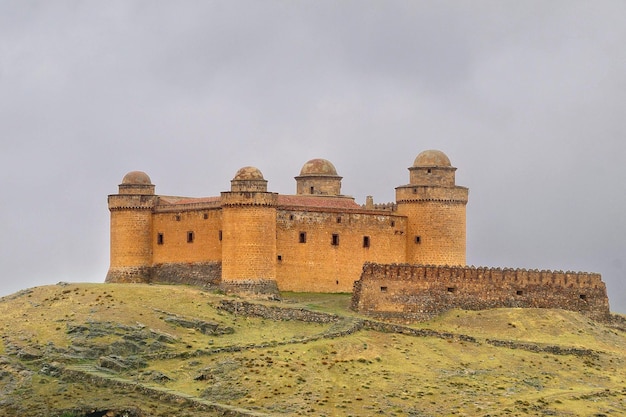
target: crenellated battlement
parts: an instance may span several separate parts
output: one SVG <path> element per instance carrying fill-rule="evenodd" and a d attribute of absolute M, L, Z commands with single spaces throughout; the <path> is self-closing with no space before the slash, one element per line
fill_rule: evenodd
<path fill-rule="evenodd" d="M 381 203 L 375 203 L 367 201 L 366 204 L 361 205 L 362 208 L 368 210 L 373 210 L 388 211 L 393 212 L 397 211 L 397 205 L 395 202 Z"/>
<path fill-rule="evenodd" d="M 593 318 L 603 320 L 609 317 L 609 307 L 606 287 L 599 274 L 584 272 L 537 270 L 464 266 L 450 266 L 366 263 L 359 281 L 355 283 L 353 295 L 353 308 L 364 313 L 391 317 L 400 316 L 419 318 L 428 318 L 454 308 L 473 310 L 504 307 L 557 308 L 581 312 Z"/>
<path fill-rule="evenodd" d="M 116 210 L 151 210 L 155 207 L 156 197 L 152 195 L 108 195 L 108 202 L 109 210 L 113 211 Z"/>
<path fill-rule="evenodd" d="M 409 278 L 413 280 L 420 280 L 445 279 L 463 281 L 480 280 L 501 282 L 505 281 L 522 285 L 530 284 L 539 285 L 559 285 L 569 287 L 589 287 L 594 288 L 605 285 L 601 279 L 601 275 L 597 273 L 566 271 L 557 271 L 533 269 L 465 266 L 431 265 L 387 264 L 366 263 L 363 267 L 363 274 L 369 276 L 385 276 L 389 278 L 396 277 L 400 279 Z"/>

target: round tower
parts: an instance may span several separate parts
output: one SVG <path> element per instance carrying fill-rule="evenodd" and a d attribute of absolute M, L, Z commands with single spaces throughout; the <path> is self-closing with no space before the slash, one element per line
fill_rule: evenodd
<path fill-rule="evenodd" d="M 418 155 L 410 169 L 410 183 L 396 188 L 396 198 L 398 213 L 407 217 L 406 262 L 413 264 L 450 265 L 466 265 L 466 206 L 468 199 L 468 188 L 455 185 L 455 174 L 456 168 L 452 166 L 449 159 L 443 152 L 436 150 L 427 150 Z"/>
<path fill-rule="evenodd" d="M 274 296 L 279 294 L 276 282 L 276 209 L 277 193 L 267 192 L 267 183 L 260 170 L 254 167 L 244 167 L 239 170 L 231 182 L 231 192 L 221 192 L 222 214 L 222 287 L 229 292 L 244 292 Z"/>
<path fill-rule="evenodd" d="M 342 177 L 338 176 L 335 167 L 330 161 L 323 159 L 312 159 L 304 164 L 302 168 L 299 176 L 295 177 L 297 184 L 297 195 L 314 195 L 337 196 L 341 194 L 341 181 Z"/>
<path fill-rule="evenodd" d="M 134 171 L 126 174 L 118 188 L 118 194 L 108 196 L 108 205 L 110 212 L 110 267 L 105 282 L 150 282 L 150 275 L 152 264 L 152 211 L 157 197 L 154 195 L 155 187 L 146 173 L 139 171 Z"/>

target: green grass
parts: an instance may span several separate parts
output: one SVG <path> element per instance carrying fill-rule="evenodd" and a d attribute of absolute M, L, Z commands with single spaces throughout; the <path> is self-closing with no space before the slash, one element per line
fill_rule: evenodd
<path fill-rule="evenodd" d="M 49 343 L 62 349 L 77 341 L 67 334 L 67 326 L 96 321 L 143 327 L 174 336 L 178 342 L 167 345 L 168 352 L 184 356 L 168 359 L 141 352 L 148 366 L 117 373 L 117 377 L 149 386 L 162 387 L 221 403 L 275 415 L 358 416 L 378 415 L 399 416 L 529 416 L 544 415 L 567 416 L 626 415 L 626 334 L 572 312 L 559 310 L 501 309 L 474 312 L 453 310 L 427 323 L 416 323 L 410 326 L 476 337 L 476 342 L 364 330 L 342 337 L 311 340 L 330 329 L 332 324 L 279 321 L 230 314 L 217 308 L 222 300 L 231 298 L 188 287 L 124 284 L 74 284 L 34 288 L 31 293 L 0 300 L 3 342 L 45 351 Z M 0 390 L 34 410 L 69 410 L 78 404 L 102 407 L 140 405 L 148 415 L 184 415 L 185 406 L 148 398 L 139 393 L 70 382 L 38 374 L 42 362 L 59 361 L 64 365 L 90 361 L 47 356 L 31 362 L 9 357 L 16 367 L 1 369 L 17 378 L 17 385 L 10 386 L 8 378 L 0 379 Z M 358 317 L 350 308 L 350 294 L 283 293 L 283 302 L 262 302 L 286 308 L 304 308 L 343 316 Z M 170 324 L 163 319 L 169 314 L 213 322 L 234 328 L 233 334 L 209 335 Z M 567 355 L 499 347 L 487 343 L 488 338 L 522 343 L 585 349 L 596 352 L 590 356 Z M 124 333 L 89 339 L 96 344 L 110 344 L 126 340 Z M 19 371 L 18 363 L 32 371 L 31 376 Z M 216 348 L 234 348 L 238 350 L 217 352 Z M 0 346 L 5 356 L 9 348 Z M 210 416 L 209 412 L 192 415 Z"/>
<path fill-rule="evenodd" d="M 327 294 L 321 293 L 306 293 L 282 292 L 281 297 L 285 302 L 292 303 L 296 303 L 301 306 L 314 311 L 318 311 L 335 314 L 346 315 L 357 315 L 350 310 L 352 294 L 346 293 L 331 293 Z"/>

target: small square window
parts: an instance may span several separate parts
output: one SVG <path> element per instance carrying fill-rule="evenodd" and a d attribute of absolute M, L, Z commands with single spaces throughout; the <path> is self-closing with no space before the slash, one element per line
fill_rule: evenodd
<path fill-rule="evenodd" d="M 363 236 L 363 247 L 365 248 L 369 248 L 370 246 L 370 237 L 368 236 Z"/>
<path fill-rule="evenodd" d="M 448 287 L 447 290 L 448 293 L 452 293 L 456 292 L 456 288 L 454 287 Z"/>
<path fill-rule="evenodd" d="M 203 219 L 206 219 L 204 220 L 208 219 L 208 214 L 206 213 L 203 214 Z"/>
<path fill-rule="evenodd" d="M 176 221 L 180 221 L 181 219 L 181 215 L 175 215 L 175 219 Z"/>
<path fill-rule="evenodd" d="M 580 299 L 582 300 L 586 300 L 587 298 L 586 294 L 580 294 Z"/>
<path fill-rule="evenodd" d="M 188 231 L 187 234 L 187 243 L 193 243 L 194 239 L 194 232 L 192 231 Z"/>
<path fill-rule="evenodd" d="M 392 226 L 390 227 L 395 227 L 395 221 L 391 221 L 390 225 Z"/>
<path fill-rule="evenodd" d="M 306 243 L 306 232 L 300 232 L 299 235 L 299 243 Z"/>
<path fill-rule="evenodd" d="M 277 258 L 278 261 L 282 261 L 282 255 L 278 255 Z"/>
<path fill-rule="evenodd" d="M 337 234 L 333 234 L 331 244 L 334 246 L 338 246 L 339 244 L 339 235 Z"/>
<path fill-rule="evenodd" d="M 421 242 L 421 236 L 415 236 L 415 242 L 416 244 L 420 244 Z"/>
<path fill-rule="evenodd" d="M 388 287 L 385 286 L 381 286 L 380 289 L 381 293 L 382 291 L 383 293 L 388 291 Z"/>
<path fill-rule="evenodd" d="M 525 293 L 521 290 L 517 290 L 516 293 L 516 295 L 521 296 Z"/>
<path fill-rule="evenodd" d="M 341 223 L 342 222 L 342 218 L 341 217 L 337 217 L 336 220 L 337 223 Z"/>
<path fill-rule="evenodd" d="M 294 220 L 294 216 L 292 213 L 289 217 L 289 220 Z"/>
<path fill-rule="evenodd" d="M 157 236 L 157 244 L 162 245 L 164 244 L 164 237 L 163 233 L 158 233 Z"/>

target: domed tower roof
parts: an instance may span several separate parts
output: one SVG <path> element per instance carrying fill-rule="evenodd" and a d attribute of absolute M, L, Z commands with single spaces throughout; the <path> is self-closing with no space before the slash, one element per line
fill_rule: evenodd
<path fill-rule="evenodd" d="M 420 153 L 414 160 L 413 167 L 451 167 L 451 163 L 448 157 L 442 152 L 438 150 L 427 150 Z"/>
<path fill-rule="evenodd" d="M 456 168 L 452 166 L 450 160 L 444 152 L 437 150 L 427 150 L 418 154 L 414 161 L 413 165 L 409 168 L 410 174 L 410 185 L 436 186 L 455 187 L 455 174 Z"/>
<path fill-rule="evenodd" d="M 135 185 L 150 185 L 151 181 L 150 177 L 144 172 L 140 171 L 131 171 L 125 175 L 122 181 L 122 184 Z"/>
<path fill-rule="evenodd" d="M 231 182 L 231 191 L 236 192 L 246 192 L 250 191 L 257 192 L 267 192 L 267 180 L 265 180 L 262 173 L 257 167 L 247 166 L 238 170 Z"/>
<path fill-rule="evenodd" d="M 318 158 L 307 161 L 302 168 L 299 176 L 295 177 L 297 184 L 297 194 L 301 195 L 305 194 L 310 195 L 335 196 L 341 195 L 341 177 L 337 175 L 337 171 L 334 165 L 329 160 Z"/>
<path fill-rule="evenodd" d="M 263 174 L 258 168 L 250 166 L 246 166 L 238 170 L 233 180 L 264 180 Z"/>
<path fill-rule="evenodd" d="M 131 171 L 124 176 L 121 183 L 118 188 L 118 193 L 124 195 L 154 195 L 155 186 L 152 183 L 150 177 L 145 172 L 139 171 Z"/>
<path fill-rule="evenodd" d="M 333 164 L 329 161 L 325 159 L 318 158 L 316 159 L 312 159 L 305 163 L 300 172 L 300 176 L 337 176 L 337 172 Z"/>

